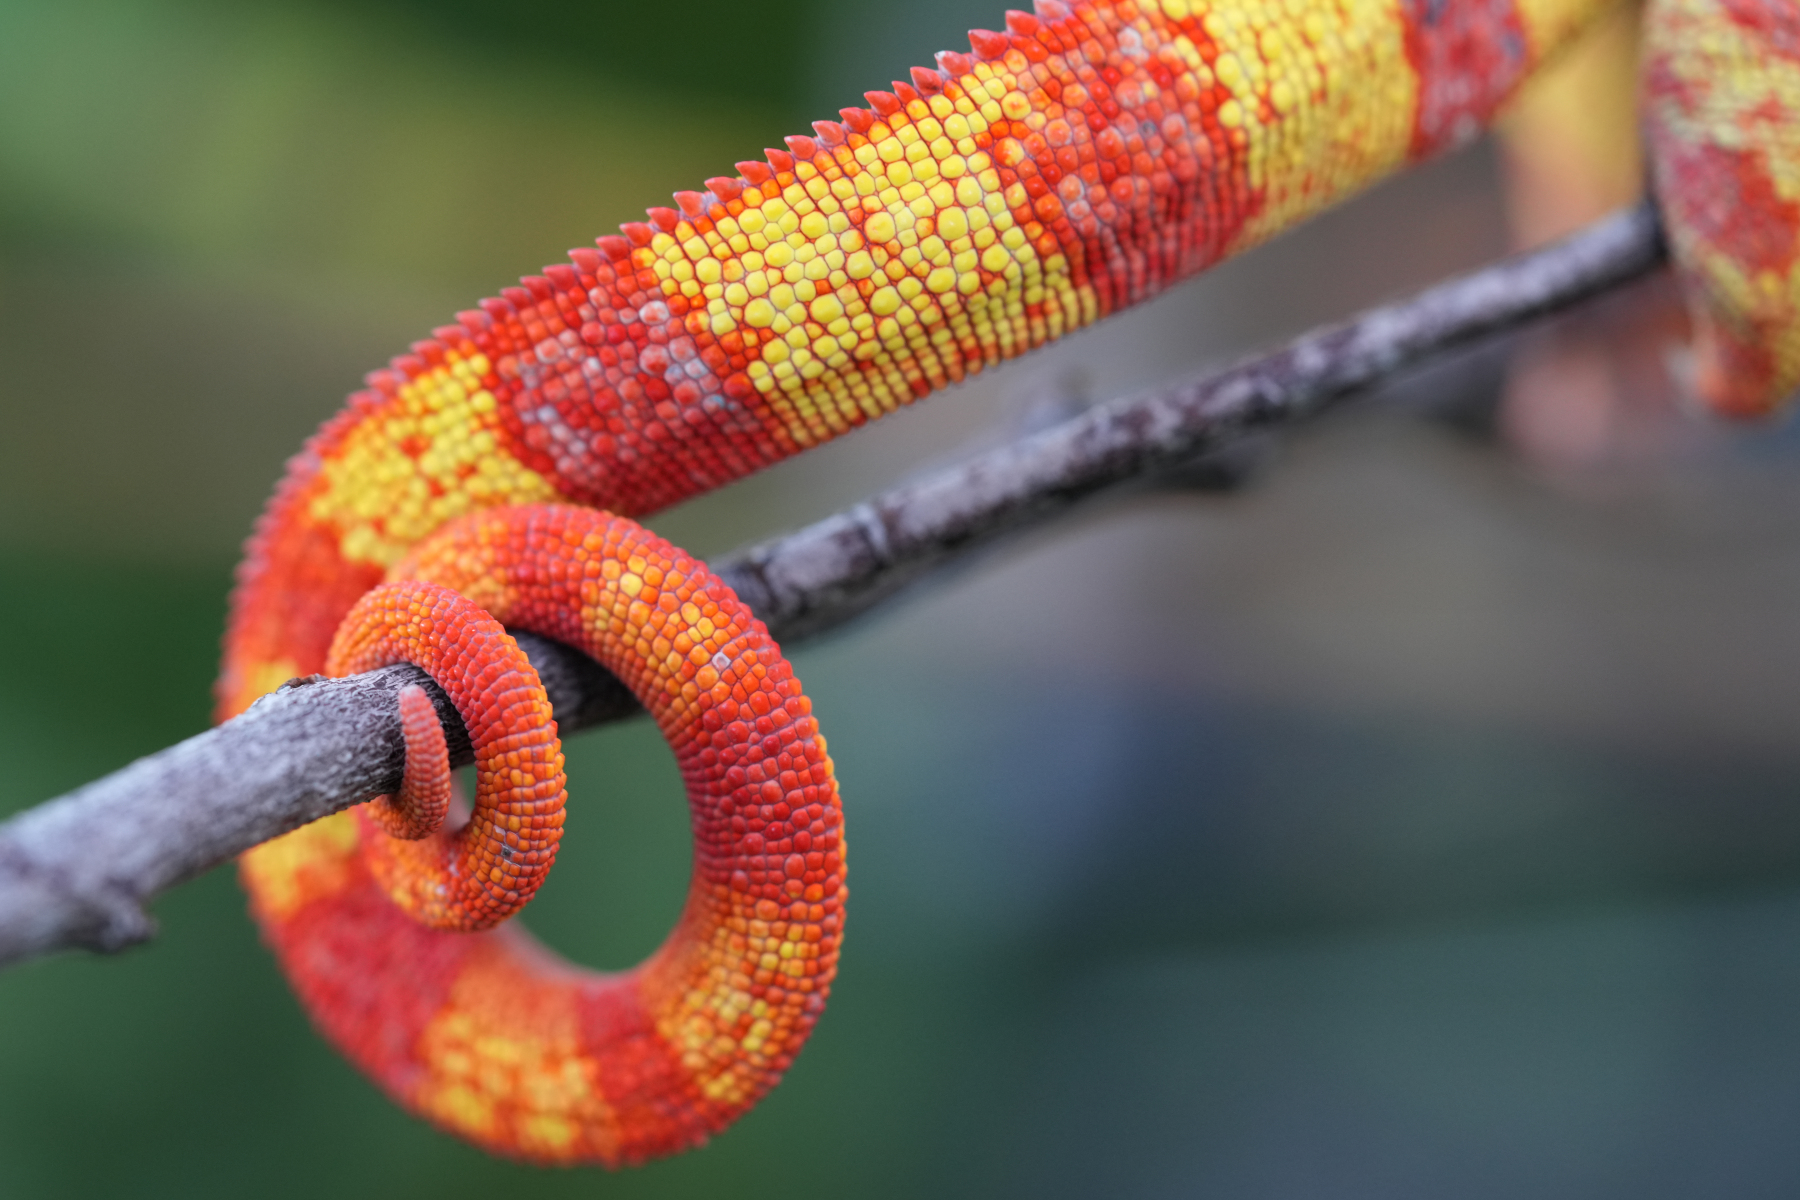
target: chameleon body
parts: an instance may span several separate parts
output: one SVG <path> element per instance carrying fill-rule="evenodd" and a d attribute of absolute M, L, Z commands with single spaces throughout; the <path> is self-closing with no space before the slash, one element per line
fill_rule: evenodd
<path fill-rule="evenodd" d="M 1736 416 L 1765 416 L 1800 387 L 1800 12 L 1791 0 L 1661 0 L 1648 6 L 1646 22 L 1645 115 L 1653 173 L 1694 322 L 1699 393 L 1719 411 Z"/>
<path fill-rule="evenodd" d="M 702 1142 L 754 1103 L 792 1062 L 825 1003 L 841 936 L 844 864 L 836 787 L 808 704 L 766 632 L 701 565 L 627 521 L 729 482 L 1143 299 L 1401 167 L 1472 137 L 1537 63 L 1604 5 L 1600 0 L 1095 0 L 1041 3 L 929 69 L 752 161 L 460 316 L 382 371 L 297 456 L 252 539 L 233 603 L 219 703 L 226 717 L 291 677 L 409 656 L 446 683 L 484 757 L 471 832 L 430 832 L 443 808 L 443 742 L 410 722 L 408 782 L 400 795 L 317 823 L 245 855 L 242 873 L 264 932 L 322 1031 L 404 1105 L 494 1151 L 545 1161 L 635 1162 Z M 600 976 L 559 961 L 512 924 L 477 932 L 524 902 L 561 829 L 561 764 L 535 677 L 515 662 L 480 680 L 494 635 L 449 592 L 503 622 L 548 634 L 593 653 L 637 691 L 678 753 L 693 810 L 697 861 L 686 912 L 664 948 L 634 972 Z M 1706 22 L 1751 0 L 1673 0 Z M 1679 147 L 1699 143 L 1673 116 L 1662 123 Z"/>

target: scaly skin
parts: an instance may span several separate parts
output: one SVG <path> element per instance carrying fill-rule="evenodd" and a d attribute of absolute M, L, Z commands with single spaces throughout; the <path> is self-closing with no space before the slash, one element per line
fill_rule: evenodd
<path fill-rule="evenodd" d="M 1800 14 L 1792 0 L 1658 0 L 1647 12 L 1644 105 L 1654 175 L 1695 326 L 1696 386 L 1707 403 L 1729 416 L 1767 416 L 1800 385 Z"/>
<path fill-rule="evenodd" d="M 467 724 L 476 761 L 477 802 L 468 823 L 454 834 L 440 833 L 452 790 L 448 752 L 436 712 L 421 687 L 405 688 L 398 697 L 406 740 L 406 767 L 401 792 L 354 810 L 360 822 L 359 840 L 371 874 L 402 911 L 431 928 L 471 931 L 491 928 L 517 912 L 534 895 L 553 863 L 563 824 L 566 795 L 562 758 L 549 702 L 534 669 L 499 622 L 505 612 L 489 613 L 449 588 L 417 580 L 384 583 L 363 596 L 341 624 L 326 663 L 326 673 L 340 678 L 405 660 L 420 666 L 443 688 Z"/>
<path fill-rule="evenodd" d="M 441 849 L 413 878 L 383 867 L 385 854 L 422 843 L 391 841 L 357 811 L 318 822 L 244 856 L 242 872 L 263 930 L 321 1030 L 402 1104 L 494 1151 L 544 1161 L 638 1162 L 698 1144 L 750 1106 L 779 1079 L 815 1023 L 835 968 L 845 890 L 841 814 L 831 763 L 799 685 L 763 626 L 705 567 L 632 522 L 590 509 L 546 505 L 492 509 L 458 520 L 422 543 L 350 614 L 333 655 L 333 667 L 350 672 L 412 654 L 446 688 L 469 724 L 481 785 L 511 796 L 484 806 L 454 839 L 511 849 L 523 869 L 503 874 L 446 871 Z M 649 961 L 622 975 L 583 971 L 558 960 L 515 924 L 477 933 L 434 930 L 405 911 L 439 902 L 429 881 L 474 882 L 473 920 L 451 911 L 438 925 L 477 929 L 524 900 L 553 852 L 562 822 L 561 760 L 541 687 L 529 665 L 492 653 L 500 622 L 557 638 L 593 656 L 633 689 L 671 745 L 687 788 L 695 833 L 695 870 L 686 906 L 674 933 Z"/>
<path fill-rule="evenodd" d="M 406 913 L 469 873 L 448 850 L 397 851 L 376 828 L 419 831 L 410 809 L 441 784 L 441 748 L 408 736 L 417 779 L 371 818 L 331 817 L 245 855 L 242 872 L 261 926 L 321 1029 L 403 1104 L 495 1151 L 546 1161 L 634 1162 L 696 1144 L 740 1115 L 781 1076 L 821 1011 L 835 968 L 844 893 L 836 786 L 805 700 L 764 630 L 702 566 L 611 512 L 639 516 L 724 484 L 1145 298 L 1405 165 L 1473 136 L 1526 73 L 1606 0 L 1237 0 L 1221 3 L 1040 0 L 1039 15 L 1008 14 L 1006 33 L 973 32 L 971 54 L 941 54 L 938 66 L 724 177 L 467 313 L 379 373 L 297 456 L 253 537 L 234 600 L 218 709 L 226 717 L 290 677 L 320 670 L 344 614 L 384 578 L 426 580 L 459 593 L 495 618 L 579 645 L 621 675 L 650 709 L 682 761 L 697 833 L 694 883 L 682 922 L 650 962 L 622 976 L 591 975 L 556 960 L 511 924 L 477 934 L 428 929 Z M 350 628 L 408 625 L 439 593 L 380 592 Z M 458 704 L 477 739 L 525 732 Z M 490 820 L 481 854 L 513 847 Z"/>

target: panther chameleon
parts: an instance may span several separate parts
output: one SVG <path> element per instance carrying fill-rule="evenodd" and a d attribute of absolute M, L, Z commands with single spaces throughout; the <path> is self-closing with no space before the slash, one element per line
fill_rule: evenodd
<path fill-rule="evenodd" d="M 370 377 L 293 461 L 251 538 L 233 598 L 217 712 L 223 720 L 292 677 L 415 661 L 443 686 L 465 720 L 478 760 L 473 816 L 452 833 L 445 738 L 419 688 L 400 695 L 408 752 L 402 792 L 309 825 L 245 854 L 240 870 L 264 935 L 323 1034 L 405 1107 L 492 1151 L 541 1162 L 636 1163 L 700 1144 L 754 1105 L 792 1064 L 821 1013 L 837 967 L 846 898 L 842 814 L 831 760 L 805 694 L 765 628 L 704 565 L 630 520 L 735 480 L 1149 297 L 1402 167 L 1471 140 L 1534 68 L 1605 7 L 1605 0 L 1042 0 L 909 78 L 751 160 L 462 314 Z M 1642 91 L 1654 183 L 1695 326 L 1696 389 L 1721 413 L 1768 413 L 1800 380 L 1800 22 L 1793 0 L 1649 0 Z M 685 911 L 663 947 L 634 970 L 603 975 L 566 964 L 510 922 L 552 864 L 563 822 L 563 762 L 544 689 L 504 627 L 536 631 L 590 653 L 634 690 L 674 750 L 691 802 L 695 863 Z"/>

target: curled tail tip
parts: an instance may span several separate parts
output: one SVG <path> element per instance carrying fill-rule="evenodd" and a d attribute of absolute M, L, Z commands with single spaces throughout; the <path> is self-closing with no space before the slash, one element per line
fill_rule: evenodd
<path fill-rule="evenodd" d="M 405 744 L 405 765 L 402 785 L 399 792 L 370 801 L 368 812 L 389 836 L 414 841 L 428 837 L 445 822 L 452 790 L 452 775 L 445 736 L 434 705 L 423 687 L 411 683 L 396 693 Z"/>
<path fill-rule="evenodd" d="M 476 757 L 477 794 L 470 824 L 451 834 L 442 829 L 453 786 L 443 730 L 429 696 L 417 685 L 403 688 L 397 696 L 407 752 L 401 792 L 363 808 L 365 860 L 382 891 L 413 919 L 432 928 L 471 932 L 491 928 L 512 916 L 531 899 L 554 863 L 567 790 L 557 732 L 540 679 L 518 646 L 497 620 L 452 588 L 418 579 L 401 578 L 380 584 L 357 601 L 336 632 L 326 663 L 330 675 L 352 674 L 397 662 L 412 662 L 442 686 L 467 726 Z"/>

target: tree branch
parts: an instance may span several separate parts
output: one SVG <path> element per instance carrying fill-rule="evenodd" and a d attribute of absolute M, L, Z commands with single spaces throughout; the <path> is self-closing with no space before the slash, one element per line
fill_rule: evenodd
<path fill-rule="evenodd" d="M 1657 216 L 1647 203 L 1611 216 L 1557 245 L 1513 258 L 1332 326 L 1225 370 L 1107 405 L 889 490 L 821 521 L 732 555 L 713 566 L 785 645 L 839 626 L 905 587 L 1002 538 L 1051 521 L 1098 494 L 1171 476 L 1253 432 L 1296 421 L 1420 361 L 1572 306 L 1648 273 L 1665 257 Z M 405 755 L 394 692 L 409 681 L 425 684 L 437 703 L 456 764 L 470 762 L 467 734 L 452 707 L 417 667 L 395 666 L 344 680 L 295 680 L 235 719 L 0 824 L 0 965 L 77 945 L 109 952 L 150 937 L 154 927 L 142 906 L 155 895 L 264 841 L 397 787 Z M 604 669 L 558 643 L 523 633 L 518 639 L 539 670 L 564 733 L 640 712 L 631 695 Z"/>
<path fill-rule="evenodd" d="M 835 627 L 940 565 L 1004 536 L 1047 522 L 1100 492 L 1180 468 L 1249 434 L 1316 414 L 1331 403 L 1428 358 L 1565 308 L 1639 277 L 1663 262 L 1664 252 L 1657 215 L 1647 203 L 1613 215 L 1550 248 L 1515 257 L 1343 322 L 1311 331 L 1273 352 L 1133 398 L 1097 406 L 1082 415 L 878 495 L 800 531 L 770 540 L 713 565 L 783 642 Z"/>

